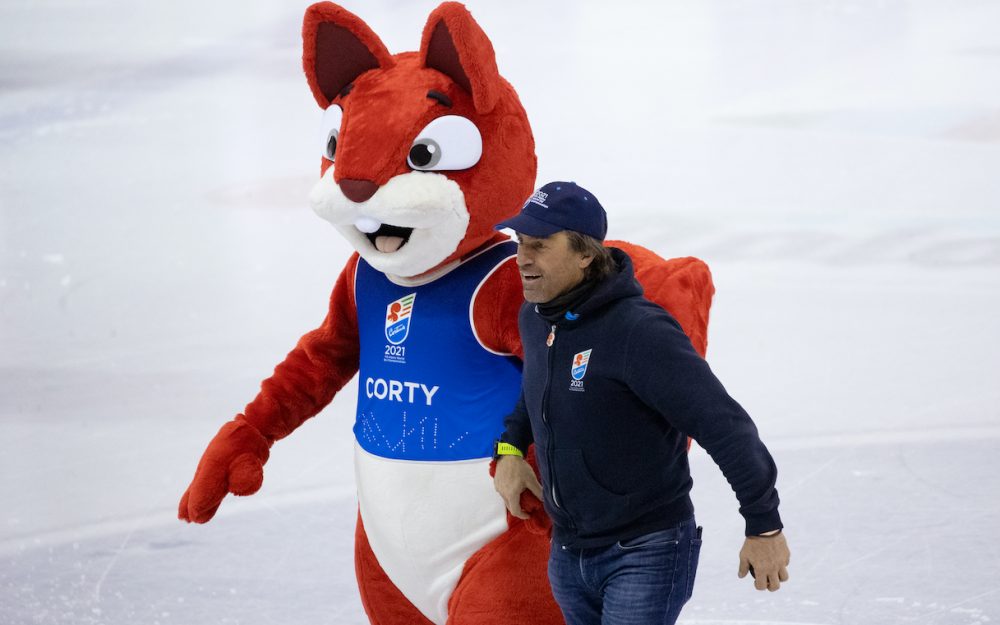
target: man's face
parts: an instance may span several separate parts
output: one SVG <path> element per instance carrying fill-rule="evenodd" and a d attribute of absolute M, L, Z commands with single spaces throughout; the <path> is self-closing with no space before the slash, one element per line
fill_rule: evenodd
<path fill-rule="evenodd" d="M 536 303 L 547 303 L 580 283 L 584 277 L 586 268 L 593 259 L 590 255 L 586 257 L 572 249 L 566 231 L 560 231 L 548 237 L 540 238 L 517 233 L 518 246 L 517 263 L 520 272 L 525 301 Z"/>

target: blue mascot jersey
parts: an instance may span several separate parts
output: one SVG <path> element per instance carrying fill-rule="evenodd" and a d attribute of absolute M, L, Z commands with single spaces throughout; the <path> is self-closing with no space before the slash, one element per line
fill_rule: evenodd
<path fill-rule="evenodd" d="M 358 261 L 355 288 L 361 353 L 360 360 L 358 408 L 354 432 L 361 447 L 370 453 L 385 458 L 421 461 L 449 461 L 491 457 L 493 440 L 503 431 L 503 418 L 512 411 L 520 394 L 521 361 L 487 351 L 473 334 L 471 308 L 474 294 L 489 274 L 505 260 L 516 254 L 516 243 L 506 241 L 485 250 L 438 279 L 424 285 L 408 287 L 394 284 L 362 259 Z"/>

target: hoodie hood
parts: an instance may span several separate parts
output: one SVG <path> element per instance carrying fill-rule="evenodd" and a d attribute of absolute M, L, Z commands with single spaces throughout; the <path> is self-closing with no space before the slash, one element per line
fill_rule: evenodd
<path fill-rule="evenodd" d="M 633 264 L 631 258 L 621 249 L 611 247 L 610 251 L 615 264 L 615 269 L 598 284 L 587 298 L 568 312 L 574 315 L 589 315 L 622 298 L 643 296 L 643 289 L 635 277 Z"/>
<path fill-rule="evenodd" d="M 572 321 L 583 315 L 589 315 L 622 298 L 638 296 L 643 295 L 643 289 L 636 279 L 631 258 L 623 251 L 617 248 L 608 247 L 615 265 L 611 273 L 596 283 L 585 282 L 575 287 L 567 294 L 561 296 L 554 301 L 566 299 L 570 304 L 555 305 L 551 303 L 534 305 L 534 312 L 550 323 L 557 323 L 564 319 Z"/>

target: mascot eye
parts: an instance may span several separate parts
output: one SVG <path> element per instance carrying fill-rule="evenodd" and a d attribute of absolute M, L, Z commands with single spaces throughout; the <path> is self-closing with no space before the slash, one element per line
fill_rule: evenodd
<path fill-rule="evenodd" d="M 482 137 L 477 127 L 469 119 L 459 116 L 443 116 L 433 120 L 418 134 L 409 151 L 407 162 L 411 168 L 425 171 L 458 170 L 468 169 L 478 163 L 482 154 Z"/>
<path fill-rule="evenodd" d="M 323 142 L 323 155 L 327 160 L 334 161 L 343 113 L 343 111 L 339 105 L 331 104 L 326 110 L 323 116 L 321 131 Z"/>
<path fill-rule="evenodd" d="M 432 169 L 440 163 L 441 159 L 441 149 L 437 142 L 429 138 L 425 138 L 417 141 L 412 147 L 408 156 L 408 161 L 411 167 L 419 169 Z"/>

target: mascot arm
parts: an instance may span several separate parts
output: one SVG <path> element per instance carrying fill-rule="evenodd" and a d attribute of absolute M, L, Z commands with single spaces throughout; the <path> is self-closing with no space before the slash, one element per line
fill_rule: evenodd
<path fill-rule="evenodd" d="M 524 302 L 520 276 L 514 258 L 510 258 L 491 274 L 479 291 L 473 304 L 473 320 L 476 333 L 484 347 L 498 353 L 513 355 L 523 360 L 523 352 L 518 327 L 518 315 Z M 540 479 L 530 427 L 522 396 L 512 412 L 505 420 L 506 433 L 503 438 L 526 452 L 525 458 Z M 522 510 L 531 516 L 526 525 L 530 532 L 545 535 L 550 531 L 551 523 L 540 502 L 528 489 L 521 493 L 520 503 Z M 522 523 L 519 519 L 507 513 L 508 523 L 512 525 Z M 494 460 L 490 465 L 490 475 L 495 476 L 496 464 Z"/>
<path fill-rule="evenodd" d="M 262 383 L 260 394 L 245 408 L 245 421 L 254 427 L 271 443 L 288 435 L 306 420 L 321 411 L 356 373 L 359 366 L 359 340 L 357 315 L 354 293 L 354 277 L 359 256 L 354 253 L 338 278 L 330 300 L 330 309 L 322 324 L 316 329 L 304 335 L 282 363 L 277 366 L 273 375 Z"/>
<path fill-rule="evenodd" d="M 503 262 L 485 281 L 477 293 L 473 302 L 472 317 L 475 334 L 484 348 L 496 353 L 515 356 L 519 359 L 523 359 L 523 350 L 521 345 L 518 327 L 518 317 L 520 308 L 524 301 L 520 277 L 514 257 Z"/>
<path fill-rule="evenodd" d="M 271 444 L 289 434 L 305 421 L 323 409 L 358 369 L 359 353 L 358 325 L 353 293 L 357 258 L 355 253 L 341 272 L 331 296 L 329 312 L 320 327 L 303 336 L 270 378 L 263 382 L 260 393 L 235 419 L 225 424 L 209 444 L 198 465 L 193 481 L 181 499 L 178 516 L 185 521 L 203 523 L 212 518 L 226 494 L 251 495 L 259 489 L 263 480 L 263 464 L 267 461 Z"/>

